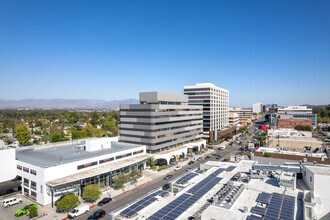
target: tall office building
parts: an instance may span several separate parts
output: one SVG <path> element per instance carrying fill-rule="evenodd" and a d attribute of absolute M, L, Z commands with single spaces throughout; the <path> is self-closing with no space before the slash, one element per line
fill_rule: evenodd
<path fill-rule="evenodd" d="M 211 131 L 220 130 L 224 128 L 229 125 L 229 91 L 225 89 L 217 87 L 213 84 L 209 83 L 198 83 L 193 86 L 184 86 L 184 94 L 189 96 L 189 105 L 203 105 L 203 138 L 209 138 L 209 132 Z"/>
<path fill-rule="evenodd" d="M 162 152 L 167 150 L 172 152 L 176 149 L 180 148 L 184 148 L 184 145 L 201 140 L 202 136 L 203 122 L 203 113 L 202 106 L 196 106 L 188 105 L 188 96 L 180 94 L 176 94 L 160 92 L 145 92 L 140 94 L 140 104 L 126 105 L 120 105 L 120 119 L 121 123 L 120 128 L 120 142 L 146 145 L 148 153 L 153 153 Z M 186 155 L 188 153 L 186 149 L 182 152 Z"/>
<path fill-rule="evenodd" d="M 263 106 L 261 102 L 256 102 L 258 103 L 254 103 L 253 106 L 253 113 L 259 113 L 263 111 Z"/>

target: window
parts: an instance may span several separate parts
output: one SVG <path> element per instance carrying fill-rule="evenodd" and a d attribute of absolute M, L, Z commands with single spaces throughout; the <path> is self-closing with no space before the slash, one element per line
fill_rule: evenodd
<path fill-rule="evenodd" d="M 312 208 L 310 207 L 306 207 L 305 211 L 306 215 L 305 217 L 308 219 L 312 219 Z"/>
<path fill-rule="evenodd" d="M 20 170 L 22 170 L 22 166 L 18 165 L 17 164 L 17 169 Z"/>
<path fill-rule="evenodd" d="M 31 184 L 30 188 L 36 190 L 36 182 L 32 181 L 31 180 Z"/>
<path fill-rule="evenodd" d="M 99 161 L 99 165 L 100 164 L 112 161 L 114 160 L 114 157 L 109 158 L 105 159 Z"/>
<path fill-rule="evenodd" d="M 312 176 L 310 176 L 310 182 L 312 182 Z"/>
<path fill-rule="evenodd" d="M 30 172 L 32 175 L 37 175 L 37 172 L 36 171 L 31 169 Z"/>
<path fill-rule="evenodd" d="M 24 177 L 24 182 L 22 183 L 26 186 L 29 186 L 29 180 L 25 178 Z"/>
<path fill-rule="evenodd" d="M 304 176 L 306 176 L 306 171 L 304 171 Z"/>
<path fill-rule="evenodd" d="M 40 192 L 42 195 L 43 191 L 42 193 L 43 189 L 41 184 L 40 187 Z"/>
<path fill-rule="evenodd" d="M 28 173 L 29 171 L 29 169 L 25 167 L 24 166 L 23 171 Z"/>
<path fill-rule="evenodd" d="M 97 161 L 96 161 L 94 162 L 93 162 L 81 165 L 77 166 L 78 171 L 80 169 L 81 169 L 89 167 L 96 165 L 97 165 Z"/>

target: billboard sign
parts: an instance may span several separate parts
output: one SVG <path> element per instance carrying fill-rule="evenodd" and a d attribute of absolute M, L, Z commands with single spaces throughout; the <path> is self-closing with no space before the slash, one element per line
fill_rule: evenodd
<path fill-rule="evenodd" d="M 262 130 L 268 130 L 268 126 L 262 126 Z"/>
<path fill-rule="evenodd" d="M 254 143 L 249 143 L 248 148 L 250 149 L 254 149 Z"/>

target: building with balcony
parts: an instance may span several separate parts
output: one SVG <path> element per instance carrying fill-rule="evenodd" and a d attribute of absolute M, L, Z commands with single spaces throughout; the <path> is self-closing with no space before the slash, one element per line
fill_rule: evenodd
<path fill-rule="evenodd" d="M 229 125 L 232 127 L 237 127 L 239 124 L 240 118 L 238 113 L 236 113 L 230 112 L 229 115 Z"/>
<path fill-rule="evenodd" d="M 229 125 L 229 91 L 225 89 L 218 87 L 211 83 L 197 83 L 196 85 L 190 86 L 184 86 L 184 94 L 189 96 L 189 105 L 197 105 L 203 107 L 203 138 L 209 138 L 210 131 L 221 130 Z"/>

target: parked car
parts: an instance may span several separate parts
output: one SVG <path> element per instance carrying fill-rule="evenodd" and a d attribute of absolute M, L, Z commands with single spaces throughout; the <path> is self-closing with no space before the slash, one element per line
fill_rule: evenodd
<path fill-rule="evenodd" d="M 10 198 L 3 200 L 3 207 L 8 208 L 10 206 L 12 206 L 16 204 L 22 203 L 22 199 L 20 198 Z"/>
<path fill-rule="evenodd" d="M 219 150 L 223 150 L 227 147 L 224 145 L 223 145 L 219 147 Z"/>
<path fill-rule="evenodd" d="M 170 174 L 166 176 L 165 175 L 164 180 L 168 180 L 172 178 L 173 176 L 174 175 Z"/>
<path fill-rule="evenodd" d="M 167 183 L 168 184 L 163 185 L 162 189 L 164 190 L 168 190 L 169 188 L 169 184 Z"/>
<path fill-rule="evenodd" d="M 105 214 L 106 214 L 104 210 L 100 209 L 101 210 L 98 210 L 91 214 L 88 218 L 88 220 L 94 220 L 99 219 L 105 216 Z"/>
<path fill-rule="evenodd" d="M 211 157 L 210 156 L 206 156 L 205 159 L 210 159 Z"/>
<path fill-rule="evenodd" d="M 97 205 L 100 206 L 102 206 L 110 202 L 111 200 L 112 202 L 112 198 L 108 197 L 103 198 L 100 202 L 99 201 Z"/>
<path fill-rule="evenodd" d="M 217 156 L 216 159 L 217 160 L 221 159 L 222 157 L 221 156 Z"/>
<path fill-rule="evenodd" d="M 190 168 L 186 169 L 186 172 L 189 172 L 193 170 L 195 168 L 191 167 L 188 167 Z"/>
<path fill-rule="evenodd" d="M 178 171 L 181 170 L 182 167 L 180 166 L 176 166 L 174 169 L 174 171 Z"/>
<path fill-rule="evenodd" d="M 87 214 L 89 211 L 89 206 L 88 204 L 85 204 L 81 205 L 77 207 L 76 207 L 68 214 L 68 218 L 75 218 L 83 214 Z"/>
<path fill-rule="evenodd" d="M 29 212 L 29 208 L 33 206 L 33 207 L 37 208 L 37 205 L 33 204 L 29 204 L 31 205 L 28 205 L 24 207 L 23 208 L 18 210 L 15 212 L 15 216 L 21 216 L 27 214 Z"/>
<path fill-rule="evenodd" d="M 189 160 L 188 165 L 193 165 L 194 163 L 194 161 L 190 161 Z"/>
<path fill-rule="evenodd" d="M 200 157 L 196 160 L 198 161 L 202 160 L 202 157 Z"/>

